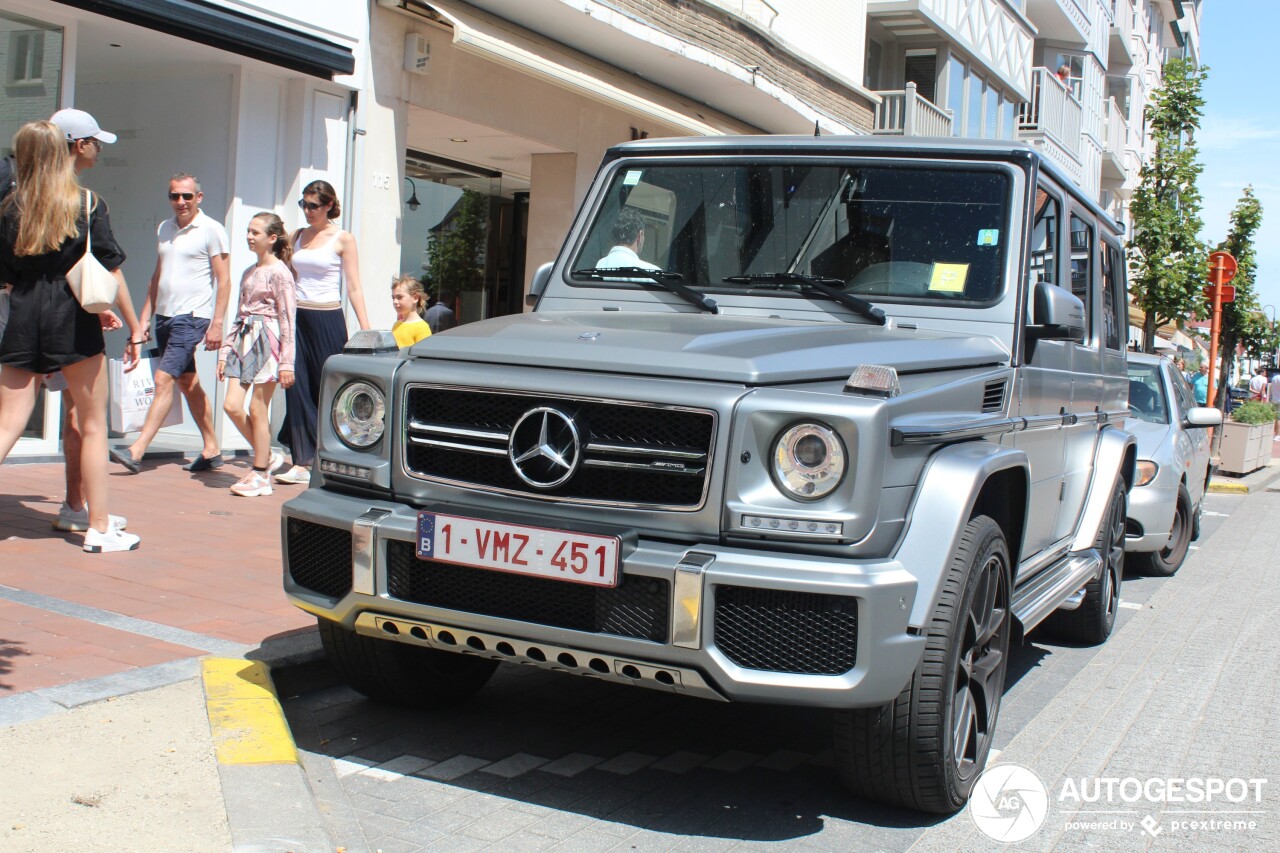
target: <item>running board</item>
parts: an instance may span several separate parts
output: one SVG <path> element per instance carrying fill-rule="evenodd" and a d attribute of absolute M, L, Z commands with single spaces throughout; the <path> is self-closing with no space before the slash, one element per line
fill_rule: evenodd
<path fill-rule="evenodd" d="M 1079 607 L 1082 599 L 1076 596 L 1086 584 L 1097 576 L 1104 561 L 1097 549 L 1091 548 L 1083 551 L 1071 553 L 1056 565 L 1040 572 L 1025 586 L 1016 590 L 1013 599 L 1013 614 L 1022 626 L 1024 633 L 1030 631 L 1057 609 L 1074 609 Z"/>

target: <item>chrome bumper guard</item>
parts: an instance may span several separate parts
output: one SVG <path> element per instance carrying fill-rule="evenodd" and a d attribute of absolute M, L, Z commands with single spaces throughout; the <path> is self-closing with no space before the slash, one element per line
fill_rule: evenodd
<path fill-rule="evenodd" d="M 355 620 L 355 629 L 359 634 L 455 653 L 468 654 L 500 661 L 530 665 L 549 670 L 720 701 L 728 700 L 709 685 L 697 671 L 605 655 L 597 652 L 510 637 L 363 611 Z"/>

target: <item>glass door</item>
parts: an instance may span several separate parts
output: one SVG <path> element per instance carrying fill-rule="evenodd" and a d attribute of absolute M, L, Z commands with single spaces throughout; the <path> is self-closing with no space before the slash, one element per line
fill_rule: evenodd
<path fill-rule="evenodd" d="M 12 139 L 17 130 L 28 121 L 47 119 L 60 108 L 64 37 L 62 28 L 0 11 L 0 71 L 4 93 L 0 101 L 0 157 L 10 157 Z M 43 388 L 38 395 L 35 408 L 22 437 L 13 451 L 14 457 L 57 453 L 60 434 L 60 399 Z"/>

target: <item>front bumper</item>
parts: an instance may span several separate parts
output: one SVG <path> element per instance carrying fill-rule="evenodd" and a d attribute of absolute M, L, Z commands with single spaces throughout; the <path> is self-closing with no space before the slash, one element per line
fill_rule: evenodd
<path fill-rule="evenodd" d="M 415 603 L 392 597 L 388 590 L 389 549 L 402 555 L 415 541 L 418 509 L 393 502 L 349 496 L 313 487 L 284 505 L 282 516 L 285 566 L 284 587 L 288 598 L 301 609 L 362 633 L 393 640 L 526 663 L 710 698 L 832 708 L 874 707 L 894 699 L 911 676 L 924 650 L 924 637 L 907 629 L 918 581 L 895 560 L 834 560 L 824 557 L 700 544 L 692 546 L 623 536 L 622 571 L 624 578 L 657 578 L 670 585 L 665 642 L 579 630 Z M 750 668 L 734 661 L 716 641 L 716 589 L 725 587 L 851 598 L 856 602 L 856 645 L 852 668 L 838 674 L 806 674 Z M 329 596 L 297 583 L 289 545 L 290 519 L 341 531 L 343 545 L 349 536 L 351 554 L 325 555 L 340 570 L 351 564 L 350 590 Z M 573 522 L 533 516 L 520 523 L 573 529 Z M 452 505 L 447 512 L 486 518 L 483 510 Z M 512 522 L 505 514 L 494 520 Z"/>
<path fill-rule="evenodd" d="M 1172 486 L 1163 485 L 1159 476 L 1153 482 L 1130 490 L 1127 518 L 1139 525 L 1142 532 L 1141 536 L 1125 535 L 1125 552 L 1137 553 L 1158 551 L 1168 546 L 1172 529 L 1178 489 L 1176 481 Z"/>

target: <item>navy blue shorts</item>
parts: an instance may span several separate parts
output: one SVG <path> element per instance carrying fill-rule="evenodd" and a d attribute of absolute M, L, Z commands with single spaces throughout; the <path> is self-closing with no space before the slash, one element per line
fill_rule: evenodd
<path fill-rule="evenodd" d="M 153 365 L 153 370 L 160 370 L 175 378 L 196 371 L 194 354 L 197 347 L 202 344 L 210 324 L 210 319 L 192 317 L 191 313 L 172 317 L 155 315 L 156 344 L 160 352 L 159 362 Z"/>

